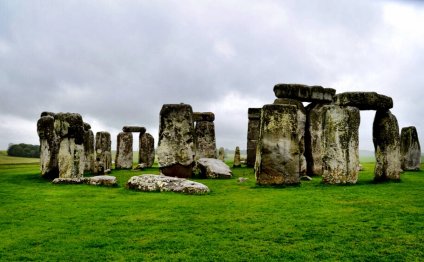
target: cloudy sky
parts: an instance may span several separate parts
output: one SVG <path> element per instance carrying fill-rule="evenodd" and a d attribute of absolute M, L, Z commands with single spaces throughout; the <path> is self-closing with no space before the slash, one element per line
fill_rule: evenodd
<path fill-rule="evenodd" d="M 318 1 L 303 0 L 271 1 L 264 0 L 172 1 L 108 1 L 0 0 L 0 149 L 6 149 L 9 143 L 38 143 L 36 123 L 42 111 L 65 112 L 78 112 L 92 126 L 93 132 L 107 130 L 115 137 L 124 125 L 142 125 L 157 139 L 159 122 L 159 114 L 162 104 L 184 102 L 192 105 L 194 111 L 211 111 L 215 113 L 217 145 L 233 149 L 236 145 L 246 148 L 247 107 L 260 107 L 274 100 L 273 86 L 277 83 L 300 83 L 335 88 L 337 92 L 354 91 L 374 91 L 390 96 L 394 99 L 393 113 L 397 116 L 400 127 L 413 125 L 418 128 L 419 136 L 424 138 L 424 105 L 421 101 L 424 96 L 424 4 L 419 1 L 322 0 Z M 372 149 L 372 124 L 374 112 L 361 112 L 360 149 Z"/>

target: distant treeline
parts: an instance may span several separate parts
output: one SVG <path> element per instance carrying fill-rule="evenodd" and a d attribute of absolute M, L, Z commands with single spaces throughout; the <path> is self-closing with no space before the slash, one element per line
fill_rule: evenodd
<path fill-rule="evenodd" d="M 22 144 L 14 144 L 10 145 L 6 153 L 10 156 L 24 157 L 39 158 L 40 156 L 40 149 L 39 145 L 33 145 L 21 143 Z"/>

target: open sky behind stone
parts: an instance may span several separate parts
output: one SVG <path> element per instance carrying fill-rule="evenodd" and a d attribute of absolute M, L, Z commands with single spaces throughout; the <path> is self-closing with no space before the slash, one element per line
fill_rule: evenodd
<path fill-rule="evenodd" d="M 348 91 L 375 91 L 392 97 L 394 101 L 393 113 L 397 116 L 400 127 L 413 125 L 417 127 L 420 137 L 424 137 L 423 124 L 424 105 L 421 101 L 424 94 L 424 4 L 420 1 L 319 0 L 259 1 L 234 0 L 212 1 L 86 1 L 40 1 L 0 0 L 0 149 L 6 149 L 9 143 L 38 143 L 36 123 L 42 111 L 65 112 L 79 112 L 85 121 L 90 123 L 94 132 L 106 130 L 112 133 L 114 149 L 117 134 L 124 125 L 143 125 L 157 139 L 161 104 L 185 102 L 192 105 L 194 111 L 211 111 L 215 113 L 217 146 L 246 148 L 248 107 L 259 107 L 274 101 L 273 86 L 277 83 L 300 83 L 335 88 L 338 93 Z M 361 112 L 360 149 L 372 149 L 372 124 L 374 112 Z"/>

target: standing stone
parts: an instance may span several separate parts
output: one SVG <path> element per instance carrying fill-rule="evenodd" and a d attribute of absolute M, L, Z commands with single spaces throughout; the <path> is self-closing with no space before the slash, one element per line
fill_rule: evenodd
<path fill-rule="evenodd" d="M 374 173 L 374 181 L 399 180 L 400 178 L 401 165 L 400 158 L 400 140 L 398 123 L 396 117 L 388 110 L 378 110 L 376 113 L 373 125 L 373 138 L 376 162 Z"/>
<path fill-rule="evenodd" d="M 45 178 L 50 179 L 57 178 L 59 175 L 58 157 L 59 147 L 59 141 L 54 129 L 54 115 L 46 115 L 48 114 L 42 115 L 46 112 L 43 112 L 40 118 L 37 123 L 37 131 L 39 136 L 40 142 L 40 167 L 41 175 Z"/>
<path fill-rule="evenodd" d="M 298 184 L 300 181 L 299 173 L 300 169 L 300 161 L 301 155 L 300 142 L 302 135 L 298 133 L 298 111 L 297 106 L 293 105 L 279 104 L 272 104 L 263 106 L 260 127 L 260 134 L 258 142 L 255 170 L 257 184 L 262 185 L 283 185 Z"/>
<path fill-rule="evenodd" d="M 95 173 L 102 174 L 104 174 L 107 170 L 111 170 L 112 165 L 111 160 L 111 138 L 110 133 L 104 131 L 102 132 L 97 132 L 96 135 L 96 154 Z"/>
<path fill-rule="evenodd" d="M 323 130 L 323 108 L 324 104 L 311 103 L 311 104 L 307 106 L 307 115 L 305 132 L 305 155 L 307 162 L 307 174 L 309 175 L 322 176 L 323 168 L 322 156 L 323 156 L 322 140 Z"/>
<path fill-rule="evenodd" d="M 421 161 L 421 152 L 420 145 L 416 128 L 413 126 L 409 126 L 411 127 L 406 127 L 402 128 L 401 133 L 400 147 L 401 157 L 401 168 L 404 170 L 419 170 Z"/>
<path fill-rule="evenodd" d="M 247 142 L 247 154 L 246 165 L 249 167 L 254 167 L 256 158 L 256 151 L 257 143 L 259 136 L 260 126 L 260 122 L 261 108 L 249 108 L 248 111 L 248 121 Z"/>
<path fill-rule="evenodd" d="M 196 111 L 193 115 L 193 119 L 195 123 L 195 139 L 196 159 L 205 158 L 216 158 L 216 148 L 215 129 L 214 122 L 215 117 L 212 112 L 207 112 L 201 113 Z"/>
<path fill-rule="evenodd" d="M 139 141 L 139 159 L 138 163 L 141 164 L 145 164 L 145 167 L 152 167 L 154 162 L 155 156 L 154 143 L 154 139 L 152 135 L 148 133 L 141 134 L 140 132 Z"/>
<path fill-rule="evenodd" d="M 132 168 L 133 156 L 133 136 L 131 132 L 120 132 L 117 137 L 117 148 L 115 161 L 115 165 L 116 169 L 130 169 Z"/>
<path fill-rule="evenodd" d="M 218 154 L 218 159 L 222 161 L 225 161 L 225 150 L 222 146 L 221 148 L 220 146 Z"/>
<path fill-rule="evenodd" d="M 94 139 L 94 135 L 90 125 L 88 123 L 84 123 L 84 142 L 85 162 L 85 166 L 84 171 L 89 172 L 94 172 L 95 160 Z"/>
<path fill-rule="evenodd" d="M 323 112 L 323 123 L 322 144 L 321 146 L 323 151 L 322 162 L 322 166 L 323 170 L 322 175 L 323 182 L 329 184 L 355 184 L 358 178 L 358 172 L 357 168 L 359 164 L 359 139 L 358 133 L 360 121 L 360 111 L 355 107 L 343 107 L 335 105 L 327 105 L 322 108 Z"/>
<path fill-rule="evenodd" d="M 83 176 L 85 166 L 84 139 L 84 127 L 82 118 L 80 114 L 72 113 L 59 113 L 55 115 L 54 126 L 55 132 L 59 139 L 60 140 L 58 156 L 59 178 L 78 178 Z"/>
<path fill-rule="evenodd" d="M 241 164 L 240 149 L 238 145 L 235 150 L 233 165 L 233 167 L 241 167 Z"/>
<path fill-rule="evenodd" d="M 158 160 L 161 172 L 165 175 L 184 178 L 192 176 L 193 170 L 195 150 L 194 149 L 194 131 L 192 106 L 185 104 L 166 104 L 162 106 L 160 114 L 159 139 L 157 153 Z"/>

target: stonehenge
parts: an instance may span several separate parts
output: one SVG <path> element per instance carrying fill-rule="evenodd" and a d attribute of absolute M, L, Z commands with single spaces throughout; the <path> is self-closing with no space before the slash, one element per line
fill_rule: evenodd
<path fill-rule="evenodd" d="M 217 158 L 216 153 L 216 148 L 215 127 L 214 123 L 215 115 L 211 112 L 193 112 L 193 120 L 195 123 L 194 131 L 195 153 L 195 159 L 206 158 Z"/>
<path fill-rule="evenodd" d="M 218 159 L 222 161 L 225 161 L 225 149 L 222 147 L 220 147 L 218 153 Z"/>
<path fill-rule="evenodd" d="M 85 166 L 84 171 L 89 172 L 94 172 L 95 160 L 95 156 L 94 143 L 95 143 L 94 139 L 94 135 L 90 125 L 88 123 L 84 123 L 84 140 L 85 160 Z"/>
<path fill-rule="evenodd" d="M 133 158 L 133 134 L 130 132 L 120 132 L 117 137 L 117 147 L 115 163 L 115 168 L 118 169 L 130 169 L 132 168 Z"/>
<path fill-rule="evenodd" d="M 416 128 L 413 126 L 405 127 L 401 129 L 400 147 L 401 161 L 401 168 L 406 171 L 413 171 L 420 170 L 421 158 L 421 152 L 420 145 Z"/>
<path fill-rule="evenodd" d="M 96 151 L 96 157 L 94 173 L 99 174 L 104 174 L 111 170 L 112 166 L 111 143 L 111 137 L 110 133 L 105 131 L 101 131 L 96 133 L 96 141 L 95 145 Z"/>
<path fill-rule="evenodd" d="M 238 145 L 235 150 L 234 158 L 233 163 L 233 167 L 241 167 L 241 162 L 240 149 Z"/>
<path fill-rule="evenodd" d="M 247 154 L 246 165 L 249 167 L 254 167 L 256 158 L 256 151 L 257 143 L 259 136 L 260 126 L 261 108 L 249 108 L 248 111 L 248 120 L 247 141 Z"/>
<path fill-rule="evenodd" d="M 154 139 L 152 135 L 148 133 L 140 133 L 139 138 L 139 158 L 138 163 L 140 164 L 144 164 L 146 168 L 147 167 L 152 167 L 155 159 Z"/>

